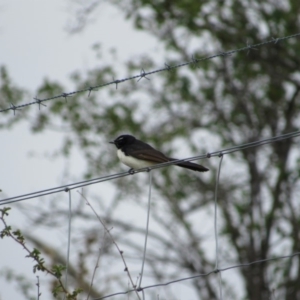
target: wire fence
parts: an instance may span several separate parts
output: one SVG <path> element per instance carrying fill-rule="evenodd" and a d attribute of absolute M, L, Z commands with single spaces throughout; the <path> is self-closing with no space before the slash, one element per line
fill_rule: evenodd
<path fill-rule="evenodd" d="M 69 196 L 68 239 L 67 256 L 67 267 L 69 265 L 71 232 L 71 220 L 72 216 L 71 205 L 71 190 L 127 176 L 131 176 L 141 172 L 149 172 L 149 190 L 147 216 L 145 240 L 140 278 L 138 287 L 134 285 L 122 252 L 119 248 L 116 242 L 112 239 L 118 250 L 124 262 L 125 268 L 132 283 L 133 288 L 128 290 L 109 294 L 99 298 L 95 298 L 94 300 L 106 299 L 121 295 L 125 295 L 134 292 L 137 294 L 138 299 L 141 299 L 138 293 L 142 291 L 142 299 L 145 300 L 146 298 L 144 291 L 150 289 L 169 285 L 181 282 L 195 279 L 213 274 L 218 274 L 219 281 L 219 299 L 223 300 L 222 284 L 221 273 L 229 270 L 239 268 L 248 267 L 252 265 L 270 262 L 275 260 L 292 258 L 300 255 L 300 252 L 296 252 L 289 255 L 266 258 L 246 263 L 234 265 L 223 268 L 219 268 L 219 248 L 217 226 L 218 216 L 217 211 L 218 187 L 220 179 L 222 162 L 224 156 L 235 152 L 247 149 L 277 142 L 282 142 L 288 139 L 296 138 L 300 136 L 300 131 L 293 132 L 244 144 L 239 145 L 224 149 L 210 152 L 204 155 L 200 155 L 156 165 L 146 168 L 104 176 L 97 178 L 64 185 L 47 189 L 0 200 L 0 205 L 4 205 L 57 193 L 68 192 Z M 219 157 L 220 161 L 217 174 L 214 198 L 214 221 L 215 243 L 215 251 L 216 255 L 215 262 L 215 268 L 209 272 L 195 275 L 165 282 L 146 286 L 142 286 L 142 281 L 146 256 L 148 233 L 151 204 L 152 170 L 176 164 L 183 161 L 192 161 L 200 159 L 207 159 L 212 157 Z M 66 274 L 66 287 L 68 279 Z M 105 226 L 103 222 L 100 220 L 102 225 Z M 106 229 L 109 234 L 109 230 Z"/>
<path fill-rule="evenodd" d="M 247 263 L 239 264 L 236 265 L 223 268 L 215 269 L 209 272 L 202 274 L 198 274 L 196 275 L 169 281 L 164 283 L 160 283 L 143 287 L 142 289 L 145 290 L 158 287 L 167 286 L 173 284 L 190 280 L 193 280 L 198 278 L 207 276 L 218 273 L 219 274 L 222 272 L 227 271 L 233 269 L 247 267 L 257 264 L 265 263 L 270 261 L 274 261 L 276 260 L 292 258 L 300 255 L 300 251 L 292 254 L 283 256 L 279 256 L 266 259 L 263 259 Z M 96 298 L 93 300 L 98 300 L 105 299 L 120 295 L 125 295 L 129 293 L 131 293 L 135 291 L 135 289 L 131 289 L 131 290 L 119 292 L 107 295 L 102 297 Z M 221 298 L 219 299 L 222 299 L 222 295 Z"/>
<path fill-rule="evenodd" d="M 272 38 L 266 41 L 251 45 L 247 44 L 246 46 L 236 49 L 222 52 L 214 54 L 201 58 L 195 58 L 193 55 L 191 60 L 187 62 L 181 63 L 174 65 L 169 65 L 165 62 L 165 67 L 147 72 L 145 72 L 143 68 L 139 74 L 121 79 L 117 79 L 106 83 L 100 83 L 99 85 L 87 87 L 87 88 L 75 91 L 69 92 L 65 92 L 61 94 L 47 98 L 41 99 L 37 97 L 32 98 L 36 101 L 34 101 L 18 105 L 14 105 L 13 103 L 10 103 L 10 107 L 0 110 L 0 112 L 5 112 L 11 110 L 15 113 L 16 111 L 28 106 L 34 105 L 45 106 L 44 102 L 61 98 L 66 99 L 69 97 L 79 93 L 88 92 L 89 94 L 93 91 L 111 85 L 116 85 L 116 89 L 119 83 L 120 84 L 130 80 L 138 79 L 138 81 L 144 78 L 148 79 L 147 76 L 162 72 L 169 71 L 190 65 L 194 65 L 201 62 L 219 57 L 224 57 L 232 55 L 239 52 L 246 51 L 248 52 L 252 50 L 269 44 L 273 44 L 275 45 L 280 42 L 286 40 L 298 37 L 300 36 L 300 32 L 295 34 L 278 38 Z"/>
<path fill-rule="evenodd" d="M 289 255 L 266 258 L 246 263 L 234 265 L 224 268 L 219 268 L 219 247 L 217 226 L 218 218 L 217 208 L 218 189 L 221 173 L 221 168 L 224 156 L 235 152 L 277 142 L 281 142 L 288 139 L 293 139 L 300 136 L 300 131 L 296 131 L 244 144 L 238 145 L 228 148 L 186 158 L 156 165 L 142 169 L 102 176 L 97 178 L 76 182 L 16 196 L 11 197 L 0 200 L 0 206 L 14 203 L 48 195 L 67 192 L 69 196 L 68 237 L 67 262 L 67 269 L 69 264 L 70 250 L 72 209 L 71 208 L 72 196 L 71 191 L 80 188 L 95 184 L 113 180 L 127 176 L 132 176 L 141 172 L 149 172 L 149 190 L 146 229 L 143 256 L 139 283 L 136 287 L 132 282 L 132 289 L 106 295 L 95 300 L 111 298 L 120 295 L 125 295 L 129 293 L 135 292 L 139 300 L 140 298 L 139 293 L 142 292 L 142 298 L 146 299 L 144 291 L 150 289 L 169 285 L 181 282 L 195 279 L 213 274 L 218 274 L 219 299 L 223 300 L 222 283 L 221 273 L 231 269 L 247 267 L 252 265 L 265 263 L 276 260 L 292 258 L 300 255 L 300 252 L 296 252 Z M 215 268 L 209 272 L 186 277 L 152 285 L 142 286 L 142 282 L 145 262 L 147 255 L 147 244 L 151 204 L 152 170 L 178 164 L 184 161 L 192 161 L 202 159 L 208 159 L 212 157 L 220 157 L 220 161 L 217 174 L 214 196 L 214 221 L 215 243 Z M 164 68 L 158 69 L 148 72 L 143 71 L 137 75 L 105 83 L 68 93 L 63 93 L 59 95 L 43 99 L 35 98 L 33 102 L 17 105 L 12 104 L 8 108 L 0 110 L 1 113 L 10 110 L 16 111 L 20 109 L 34 104 L 43 105 L 44 102 L 61 98 L 66 98 L 78 93 L 89 92 L 89 94 L 99 88 L 114 84 L 117 85 L 126 81 L 136 79 L 140 80 L 150 75 L 157 73 L 182 67 L 218 57 L 225 57 L 243 51 L 248 51 L 269 44 L 276 44 L 281 41 L 293 38 L 299 37 L 300 33 L 292 35 L 270 40 L 256 44 L 247 46 L 237 49 L 219 53 L 198 59 L 193 57 L 191 61 L 171 66 L 166 64 Z M 117 244 L 114 242 L 124 262 L 129 277 L 131 277 L 122 253 Z M 65 281 L 68 285 L 67 271 Z"/>

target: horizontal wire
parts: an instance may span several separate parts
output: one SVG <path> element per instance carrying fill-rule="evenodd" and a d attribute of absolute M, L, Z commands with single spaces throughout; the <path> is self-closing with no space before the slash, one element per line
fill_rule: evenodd
<path fill-rule="evenodd" d="M 206 273 L 194 275 L 193 276 L 181 278 L 163 283 L 160 283 L 143 287 L 140 288 L 140 290 L 150 289 L 152 288 L 165 286 L 176 283 L 189 280 L 196 279 L 196 278 L 208 276 L 214 273 L 217 273 L 226 271 L 232 269 L 240 268 L 244 267 L 248 267 L 252 265 L 267 262 L 281 259 L 292 258 L 300 255 L 300 252 L 298 252 L 288 255 L 275 257 L 266 259 L 263 259 L 247 263 L 244 263 L 214 270 L 211 271 Z M 110 298 L 114 296 L 121 295 L 125 295 L 127 294 L 136 291 L 133 289 L 130 290 L 122 292 L 113 293 L 102 297 L 92 299 L 94 300 L 98 300 Z"/>
<path fill-rule="evenodd" d="M 247 45 L 243 47 L 233 50 L 226 51 L 198 59 L 192 56 L 192 60 L 190 61 L 171 66 L 166 64 L 165 63 L 166 67 L 146 72 L 142 69 L 140 74 L 118 80 L 114 80 L 110 82 L 105 83 L 79 90 L 54 96 L 48 98 L 40 99 L 36 97 L 32 99 L 36 100 L 25 104 L 15 105 L 12 102 L 10 107 L 0 110 L 0 112 L 3 112 L 11 110 L 15 111 L 28 106 L 36 104 L 43 105 L 43 102 L 56 99 L 61 98 L 67 99 L 69 97 L 79 93 L 88 92 L 94 91 L 99 88 L 114 84 L 117 85 L 126 81 L 137 79 L 147 78 L 146 76 L 154 74 L 165 71 L 169 71 L 175 69 L 189 65 L 195 64 L 204 61 L 213 59 L 217 57 L 225 57 L 239 52 L 258 48 L 268 44 L 276 44 L 281 41 L 286 40 L 300 36 L 300 32 L 295 34 L 278 38 L 273 38 L 267 41 L 251 45 Z"/>
<path fill-rule="evenodd" d="M 171 165 L 175 165 L 181 162 L 185 162 L 208 158 L 228 154 L 250 148 L 259 146 L 300 136 L 300 131 L 293 132 L 265 139 L 244 144 L 228 148 L 221 150 L 208 153 L 203 155 L 199 155 L 183 159 L 180 159 L 164 163 L 159 164 L 149 167 L 136 170 L 107 175 L 92 179 L 81 181 L 47 189 L 30 193 L 24 194 L 17 196 L 7 198 L 0 200 L 0 205 L 3 205 L 26 200 L 44 196 L 61 192 L 67 192 L 70 190 L 94 184 L 132 175 L 138 173 L 152 170 L 165 167 Z"/>

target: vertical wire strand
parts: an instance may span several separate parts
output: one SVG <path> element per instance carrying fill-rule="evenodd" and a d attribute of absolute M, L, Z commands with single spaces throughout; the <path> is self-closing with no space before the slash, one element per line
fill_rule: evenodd
<path fill-rule="evenodd" d="M 69 264 L 70 252 L 70 248 L 71 230 L 71 217 L 72 213 L 71 208 L 71 201 L 72 199 L 71 194 L 71 190 L 68 190 L 69 194 L 69 204 L 68 221 L 68 238 L 67 253 L 66 268 L 65 285 L 66 289 L 68 285 L 68 274 Z M 65 293 L 64 299 L 66 298 L 66 294 Z"/>
<path fill-rule="evenodd" d="M 218 224 L 217 220 L 218 220 L 217 210 L 217 206 L 218 190 L 220 176 L 222 163 L 223 159 L 223 155 L 221 152 L 220 157 L 220 159 L 217 176 L 216 184 L 215 188 L 214 207 L 214 228 L 216 251 L 216 258 L 215 271 L 218 272 L 219 288 L 219 296 L 221 300 L 223 299 L 222 294 L 222 280 L 221 273 L 219 270 L 219 249 L 218 236 L 218 232 L 217 228 Z"/>
<path fill-rule="evenodd" d="M 147 243 L 149 227 L 150 211 L 151 197 L 152 179 L 152 172 L 150 169 L 149 174 L 149 186 L 148 203 L 147 216 L 146 229 L 145 240 L 144 244 L 144 248 L 142 264 L 140 275 L 140 279 L 138 288 L 141 288 L 141 286 L 143 275 L 145 259 L 146 255 Z M 143 299 L 145 299 L 144 292 L 143 294 Z"/>

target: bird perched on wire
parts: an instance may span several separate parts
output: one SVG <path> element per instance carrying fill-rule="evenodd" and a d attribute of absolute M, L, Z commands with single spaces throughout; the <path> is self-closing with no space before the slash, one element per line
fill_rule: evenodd
<path fill-rule="evenodd" d="M 117 154 L 121 162 L 130 167 L 130 170 L 144 168 L 152 166 L 158 164 L 173 161 L 177 159 L 168 157 L 148 144 L 135 138 L 134 136 L 130 135 L 121 135 L 114 140 L 109 142 L 117 147 Z M 209 170 L 209 169 L 201 165 L 195 163 L 189 162 L 179 162 L 175 164 L 180 167 L 189 169 L 195 171 L 201 172 L 205 172 Z"/>

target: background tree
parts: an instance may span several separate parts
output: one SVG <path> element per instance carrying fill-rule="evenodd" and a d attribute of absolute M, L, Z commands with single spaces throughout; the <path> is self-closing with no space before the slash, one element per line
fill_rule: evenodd
<path fill-rule="evenodd" d="M 299 126 L 299 90 L 300 43 L 298 39 L 290 39 L 279 43 L 203 62 L 196 65 L 158 74 L 147 80 L 119 85 L 117 90 L 102 90 L 89 96 L 77 95 L 71 99 L 73 105 L 66 105 L 65 100 L 52 101 L 46 112 L 40 111 L 32 125 L 32 129 L 42 131 L 54 121 L 72 130 L 65 138 L 62 154 L 68 156 L 74 147 L 79 147 L 87 160 L 86 178 L 121 170 L 114 151 L 106 152 L 99 150 L 106 141 L 128 131 L 176 157 L 183 153 L 205 153 L 210 150 L 246 143 L 297 130 Z M 221 260 L 224 265 L 249 262 L 278 255 L 288 254 L 299 251 L 299 204 L 296 200 L 299 195 L 299 152 L 296 140 L 291 139 L 262 147 L 247 149 L 225 157 L 221 176 L 219 203 L 222 246 L 220 250 Z M 139 29 L 153 33 L 165 47 L 167 65 L 191 60 L 192 55 L 197 58 L 269 39 L 292 34 L 299 31 L 300 2 L 291 0 L 281 4 L 275 1 L 152 1 L 113 1 Z M 200 162 L 210 167 L 210 174 L 199 175 L 172 167 L 156 171 L 153 180 L 155 199 L 151 212 L 152 216 L 147 260 L 150 270 L 147 275 L 157 282 L 163 282 L 175 278 L 209 272 L 214 269 L 214 258 L 208 250 L 213 241 L 212 230 L 212 209 L 217 160 Z M 300 262 L 295 258 L 238 269 L 238 276 L 242 286 L 238 288 L 224 272 L 222 277 L 225 296 L 231 299 L 240 299 L 239 292 L 246 299 L 270 299 L 274 288 L 279 299 L 299 299 Z M 113 198 L 108 203 L 106 194 L 95 195 L 102 216 L 114 229 L 115 238 L 128 254 L 130 263 L 134 264 L 134 259 L 141 256 L 143 228 L 118 213 L 126 203 L 144 212 L 145 204 L 141 199 L 145 192 L 146 177 L 140 174 L 111 182 L 114 188 Z M 83 210 L 82 201 L 74 212 L 77 225 L 89 219 L 89 226 L 78 227 L 77 256 L 78 265 L 74 267 L 73 285 L 85 288 L 91 271 L 91 262 L 99 245 L 99 225 L 92 213 Z M 74 74 L 73 79 L 79 89 L 119 77 L 110 65 L 91 70 L 86 74 Z M 190 281 L 195 296 L 199 299 L 214 299 L 218 298 L 217 279 L 214 275 Z M 33 222 L 57 228 L 65 217 L 66 209 L 62 204 L 54 208 L 50 203 Z M 150 70 L 161 67 L 165 61 L 155 62 L 150 54 L 128 62 L 128 71 L 134 74 L 141 69 Z M 65 90 L 59 83 L 45 82 L 38 91 L 39 98 L 60 94 Z M 107 284 L 96 287 L 94 297 L 111 291 L 111 281 L 120 276 L 113 272 L 112 277 L 101 273 Z M 102 258 L 109 265 L 116 259 L 111 250 L 112 244 L 105 240 Z M 169 294 L 170 299 L 181 299 L 175 295 Z M 199 226 L 208 223 L 207 228 Z"/>

